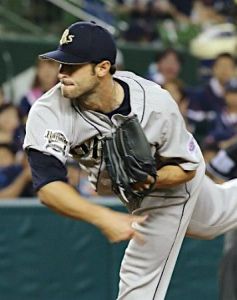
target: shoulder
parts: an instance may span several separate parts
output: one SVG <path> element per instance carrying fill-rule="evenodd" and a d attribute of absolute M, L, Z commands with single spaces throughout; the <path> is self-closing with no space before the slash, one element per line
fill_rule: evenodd
<path fill-rule="evenodd" d="M 65 162 L 69 149 L 69 144 L 73 137 L 73 126 L 72 109 L 69 100 L 61 96 L 60 89 L 60 85 L 58 85 L 45 94 L 33 105 L 26 123 L 26 133 L 23 148 L 25 149 L 32 148 L 41 152 L 52 155 L 58 158 L 60 161 Z"/>
<path fill-rule="evenodd" d="M 115 77 L 126 82 L 129 86 L 135 88 L 137 85 L 137 88 L 142 88 L 147 93 L 153 93 L 162 94 L 160 95 L 168 94 L 166 90 L 165 90 L 158 84 L 152 81 L 137 75 L 135 73 L 126 71 L 119 71 L 115 73 L 114 77 Z"/>
<path fill-rule="evenodd" d="M 60 87 L 60 83 L 56 85 L 46 93 L 44 94 L 33 104 L 29 114 L 29 116 L 30 120 L 33 116 L 40 115 L 46 117 L 58 116 L 62 116 L 65 115 L 65 112 L 71 110 L 71 104 L 69 100 L 64 98 L 61 94 Z"/>
<path fill-rule="evenodd" d="M 117 71 L 114 76 L 115 77 L 125 82 L 130 86 L 134 86 L 138 85 L 143 88 L 146 89 L 152 87 L 156 88 L 160 88 L 160 86 L 156 83 L 147 79 L 144 78 L 132 72 L 126 71 Z"/>
<path fill-rule="evenodd" d="M 154 82 L 137 75 L 135 73 L 124 71 L 120 71 L 115 73 L 115 77 L 120 79 L 121 80 L 122 80 L 128 84 L 130 89 L 135 90 L 142 90 L 146 99 L 146 103 L 149 105 L 152 105 L 152 103 L 156 106 L 157 106 L 159 102 L 159 105 L 164 104 L 167 106 L 167 102 L 170 102 L 175 103 L 175 102 L 168 92 L 164 89 L 158 84 Z"/>
<path fill-rule="evenodd" d="M 132 111 L 143 119 L 148 121 L 151 115 L 158 114 L 159 116 L 163 116 L 163 118 L 168 118 L 170 114 L 179 114 L 179 110 L 177 104 L 170 94 L 158 84 L 137 75 L 131 72 L 116 72 L 115 76 L 121 80 L 125 81 L 129 85 L 130 93 L 130 100 Z"/>

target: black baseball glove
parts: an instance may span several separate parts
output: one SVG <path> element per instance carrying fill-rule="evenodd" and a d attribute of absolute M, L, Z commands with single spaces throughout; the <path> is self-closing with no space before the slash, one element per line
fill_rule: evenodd
<path fill-rule="evenodd" d="M 156 162 L 151 153 L 151 149 L 147 139 L 136 116 L 133 116 L 122 123 L 111 136 L 103 138 L 103 154 L 107 170 L 112 182 L 112 186 L 113 190 L 128 207 L 131 211 L 139 206 L 143 198 L 151 192 L 156 182 L 156 172 L 157 174 Z M 141 191 L 135 190 L 134 186 L 138 183 L 146 182 L 149 175 L 154 178 L 154 183 L 147 189 Z"/>

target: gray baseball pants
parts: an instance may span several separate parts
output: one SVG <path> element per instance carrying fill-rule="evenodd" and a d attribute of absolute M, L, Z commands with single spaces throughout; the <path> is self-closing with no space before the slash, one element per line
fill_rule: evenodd
<path fill-rule="evenodd" d="M 174 196 L 166 197 L 161 195 L 157 198 L 151 197 L 145 199 L 142 204 L 141 208 L 134 212 L 137 214 L 148 214 L 148 218 L 144 224 L 133 224 L 145 237 L 145 243 L 142 245 L 134 240 L 130 241 L 125 253 L 121 266 L 120 275 L 119 294 L 117 300 L 164 300 L 175 264 L 185 235 L 202 239 L 211 239 L 232 229 L 237 227 L 237 180 L 232 180 L 221 185 L 216 184 L 204 175 L 205 168 L 203 164 L 197 171 L 195 178 L 186 184 L 186 199 L 182 193 L 176 197 Z"/>

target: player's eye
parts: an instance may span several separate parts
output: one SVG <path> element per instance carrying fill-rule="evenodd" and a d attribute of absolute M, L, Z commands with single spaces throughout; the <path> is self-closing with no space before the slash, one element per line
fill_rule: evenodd
<path fill-rule="evenodd" d="M 69 65 L 65 64 L 61 64 L 60 67 L 59 72 L 62 73 L 67 73 L 65 74 L 70 75 L 72 74 L 79 69 L 82 68 L 85 64 Z"/>

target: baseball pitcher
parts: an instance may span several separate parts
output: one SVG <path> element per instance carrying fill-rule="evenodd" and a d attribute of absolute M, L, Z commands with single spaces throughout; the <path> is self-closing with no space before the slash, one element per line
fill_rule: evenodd
<path fill-rule="evenodd" d="M 187 131 L 184 121 L 175 102 L 168 93 L 156 84 L 129 72 L 115 72 L 116 45 L 108 31 L 95 23 L 77 22 L 64 31 L 57 50 L 41 55 L 41 59 L 51 59 L 60 63 L 58 78 L 60 82 L 37 101 L 31 109 L 26 127 L 26 135 L 24 145 L 32 171 L 34 187 L 43 203 L 64 215 L 93 224 L 99 228 L 112 243 L 130 239 L 121 267 L 118 300 L 160 300 L 164 299 L 181 245 L 185 234 L 209 240 L 237 226 L 237 181 L 233 180 L 219 186 L 205 176 L 205 165 L 200 149 L 192 135 Z M 128 208 L 130 214 L 120 213 L 92 203 L 80 196 L 67 182 L 67 175 L 65 164 L 68 157 L 73 157 L 88 174 L 89 180 L 100 195 L 116 194 Z"/>

